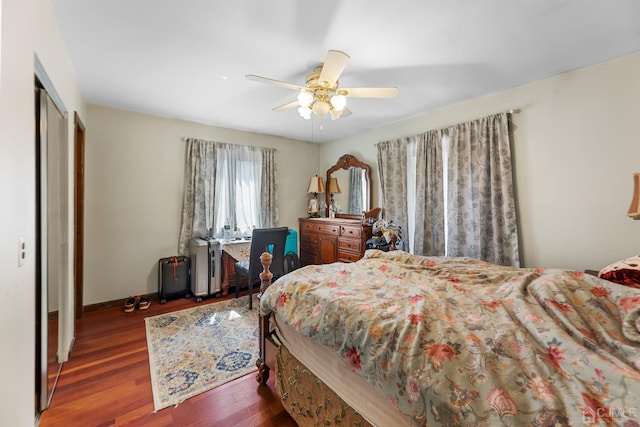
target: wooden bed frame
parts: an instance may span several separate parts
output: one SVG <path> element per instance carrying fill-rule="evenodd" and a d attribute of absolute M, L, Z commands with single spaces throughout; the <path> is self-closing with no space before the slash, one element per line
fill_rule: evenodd
<path fill-rule="evenodd" d="M 263 316 L 259 315 L 260 332 L 259 337 L 259 357 L 256 363 L 258 370 L 255 378 L 260 385 L 264 385 L 268 380 L 270 370 L 275 370 L 276 360 L 276 355 L 280 344 L 275 340 L 272 334 L 274 334 L 269 325 L 270 315 Z M 260 258 L 263 267 L 263 271 L 259 276 L 261 280 L 260 290 L 258 296 L 259 301 L 263 293 L 271 284 L 273 276 L 269 269 L 273 258 L 268 252 L 264 252 Z M 396 250 L 397 237 L 395 234 L 391 236 L 390 250 Z M 372 211 L 377 215 L 379 212 L 379 208 Z"/>
<path fill-rule="evenodd" d="M 256 363 L 258 370 L 256 375 L 256 379 L 260 385 L 264 385 L 267 381 L 269 377 L 269 371 L 275 367 L 275 357 L 278 347 L 275 341 L 271 338 L 270 334 L 269 321 L 270 315 L 263 316 L 259 315 L 259 322 L 260 331 L 259 338 L 259 357 Z M 272 262 L 273 256 L 266 251 L 259 257 L 264 270 L 259 275 L 261 281 L 260 290 L 258 296 L 259 301 L 263 293 L 271 284 L 273 276 L 269 269 Z"/>
<path fill-rule="evenodd" d="M 265 385 L 272 369 L 276 374 L 275 384 L 283 406 L 292 418 L 300 425 L 323 425 L 327 419 L 333 419 L 340 420 L 342 424 L 363 427 L 373 427 L 365 418 L 342 399 L 328 386 L 308 369 L 274 338 L 275 332 L 270 329 L 270 315 L 259 316 L 260 333 L 259 338 L 259 357 L 256 363 L 258 369 L 256 379 L 260 386 Z M 273 276 L 269 269 L 273 256 L 265 251 L 260 258 L 264 270 L 260 275 L 261 283 L 258 299 L 260 299 L 263 293 L 271 284 Z M 286 379 L 294 378 L 295 388 Z M 309 399 L 310 394 L 315 399 Z"/>

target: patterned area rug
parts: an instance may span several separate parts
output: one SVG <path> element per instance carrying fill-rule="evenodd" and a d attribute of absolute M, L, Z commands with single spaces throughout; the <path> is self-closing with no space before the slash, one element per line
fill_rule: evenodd
<path fill-rule="evenodd" d="M 189 398 L 247 374 L 257 369 L 255 365 L 259 351 L 259 330 L 257 300 L 254 296 L 253 310 L 248 310 L 248 297 L 242 297 L 145 318 L 152 387 L 156 411 L 181 402 Z"/>

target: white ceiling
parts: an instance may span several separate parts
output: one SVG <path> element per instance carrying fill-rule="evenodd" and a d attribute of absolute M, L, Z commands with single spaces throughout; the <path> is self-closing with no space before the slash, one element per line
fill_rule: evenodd
<path fill-rule="evenodd" d="M 330 141 L 469 99 L 503 90 L 640 50 L 640 1 L 636 0 L 322 0 L 52 0 L 65 42 L 82 91 L 88 102 L 127 110 L 315 142 Z M 245 74 L 254 74 L 301 85 L 315 66 L 322 62 L 328 49 L 342 50 L 351 57 L 340 79 L 340 87 L 398 86 L 399 95 L 392 99 L 348 99 L 352 115 L 332 122 L 328 115 L 307 121 L 299 117 L 295 109 L 275 113 L 272 109 L 295 99 L 295 90 L 247 80 Z"/>

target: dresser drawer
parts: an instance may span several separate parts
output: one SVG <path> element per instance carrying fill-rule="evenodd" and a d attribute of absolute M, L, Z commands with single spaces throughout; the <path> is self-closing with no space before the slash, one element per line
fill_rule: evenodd
<path fill-rule="evenodd" d="M 316 230 L 316 225 L 311 221 L 304 221 L 300 221 L 301 234 L 303 234 L 306 232 L 315 232 Z"/>
<path fill-rule="evenodd" d="M 313 244 L 317 244 L 318 239 L 318 235 L 315 231 L 313 232 L 308 231 L 304 230 L 300 235 L 300 242 L 301 246 L 304 242 L 308 242 Z"/>
<path fill-rule="evenodd" d="M 340 251 L 349 251 L 357 253 L 361 253 L 362 249 L 362 239 L 355 239 L 340 237 L 338 240 L 338 247 Z"/>
<path fill-rule="evenodd" d="M 316 230 L 319 234 L 320 233 L 338 236 L 340 233 L 340 226 L 336 225 L 328 224 L 317 224 L 316 226 Z"/>
<path fill-rule="evenodd" d="M 312 253 L 304 251 L 301 251 L 300 255 L 300 259 L 301 265 L 315 265 L 319 264 L 319 257 L 318 257 L 316 252 Z"/>
<path fill-rule="evenodd" d="M 319 221 L 308 221 L 301 224 L 302 235 L 310 233 L 320 233 L 338 236 L 340 233 L 340 226 L 333 224 L 326 224 Z"/>
<path fill-rule="evenodd" d="M 300 245 L 300 251 L 303 252 L 315 254 L 318 250 L 317 239 L 314 240 L 301 240 Z"/>
<path fill-rule="evenodd" d="M 345 252 L 339 249 L 338 254 L 338 260 L 342 262 L 353 262 L 358 261 L 361 257 L 361 255 L 359 254 L 349 252 Z"/>
<path fill-rule="evenodd" d="M 362 234 L 362 229 L 361 227 L 351 226 L 341 226 L 340 235 L 344 237 L 361 238 Z"/>

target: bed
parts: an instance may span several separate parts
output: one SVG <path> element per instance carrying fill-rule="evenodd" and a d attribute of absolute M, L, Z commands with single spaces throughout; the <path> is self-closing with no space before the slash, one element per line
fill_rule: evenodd
<path fill-rule="evenodd" d="M 640 290 L 612 283 L 580 272 L 551 269 L 525 269 L 499 266 L 469 258 L 420 257 L 402 251 L 384 252 L 370 249 L 359 262 L 304 267 L 288 274 L 263 289 L 260 300 L 262 331 L 260 380 L 265 381 L 270 366 L 276 365 L 276 386 L 286 409 L 300 425 L 371 425 L 377 426 L 476 425 L 640 425 Z"/>

